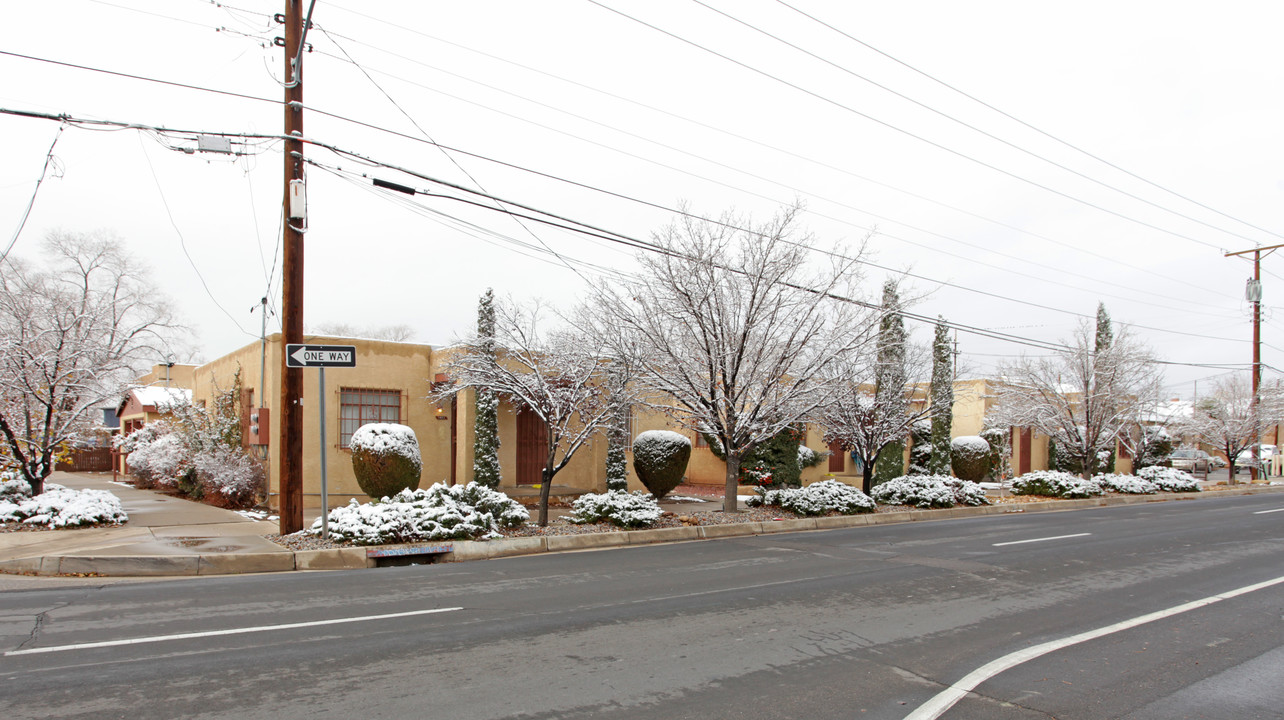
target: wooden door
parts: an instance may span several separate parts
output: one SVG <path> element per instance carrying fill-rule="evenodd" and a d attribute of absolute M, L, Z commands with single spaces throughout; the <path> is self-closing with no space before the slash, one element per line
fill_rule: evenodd
<path fill-rule="evenodd" d="M 840 473 L 844 472 L 846 464 L 846 453 L 841 441 L 835 440 L 829 444 L 830 455 L 828 461 L 828 472 L 833 473 Z"/>
<path fill-rule="evenodd" d="M 519 486 L 539 484 L 542 480 L 542 473 L 545 465 L 547 449 L 547 427 L 544 421 L 535 413 L 526 408 L 520 408 L 516 420 L 516 433 L 517 439 L 516 482 Z"/>
<path fill-rule="evenodd" d="M 1019 451 L 1018 476 L 1031 472 L 1031 462 L 1032 434 L 1030 428 L 1021 428 L 1019 435 Z"/>

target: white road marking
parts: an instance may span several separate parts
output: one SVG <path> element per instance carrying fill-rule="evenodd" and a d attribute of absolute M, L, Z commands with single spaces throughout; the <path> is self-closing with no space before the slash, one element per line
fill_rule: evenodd
<path fill-rule="evenodd" d="M 1048 537 L 1025 540 L 999 543 L 992 544 L 993 547 L 1048 541 L 1069 538 L 1079 537 L 1091 535 L 1091 533 L 1079 533 L 1076 534 Z"/>
<path fill-rule="evenodd" d="M 1253 514 L 1265 514 L 1279 512 L 1284 512 L 1284 508 L 1280 508 L 1278 509 L 1259 511 L 1254 512 Z"/>
<path fill-rule="evenodd" d="M 935 720 L 980 684 L 1000 673 L 1041 656 L 1060 649 L 1217 603 L 1225 600 L 1284 583 L 1284 576 L 1273 579 L 1127 620 L 1094 630 L 1048 642 L 1008 654 L 982 666 L 967 675 L 906 716 L 905 720 Z"/>
<path fill-rule="evenodd" d="M 462 606 L 367 616 L 362 616 L 305 622 L 231 629 L 224 630 L 153 636 L 129 639 L 36 648 L 4 652 L 4 656 L 12 656 L 138 644 L 259 632 L 310 627 L 398 618 L 463 610 Z"/>

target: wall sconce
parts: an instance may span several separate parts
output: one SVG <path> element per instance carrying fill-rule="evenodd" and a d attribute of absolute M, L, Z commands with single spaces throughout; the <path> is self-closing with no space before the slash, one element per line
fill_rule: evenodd
<path fill-rule="evenodd" d="M 444 420 L 448 419 L 445 411 L 442 406 L 437 406 L 435 409 L 435 415 L 436 419 L 440 420 Z"/>

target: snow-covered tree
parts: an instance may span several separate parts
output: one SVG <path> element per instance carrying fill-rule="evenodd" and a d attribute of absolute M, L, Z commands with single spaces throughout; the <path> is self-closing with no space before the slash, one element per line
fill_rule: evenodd
<path fill-rule="evenodd" d="M 931 453 L 928 460 L 929 474 L 938 475 L 948 475 L 951 467 L 951 443 L 953 404 L 954 400 L 953 389 L 952 349 L 949 337 L 949 329 L 943 317 L 938 317 L 932 349 L 933 360 L 930 393 L 931 417 Z"/>
<path fill-rule="evenodd" d="M 1049 358 L 1038 359 L 1026 358 L 999 367 L 1002 380 L 995 389 L 995 403 L 987 417 L 987 424 L 993 427 L 1017 427 L 1030 428 L 1049 437 L 1056 447 L 1059 458 L 1077 468 L 1087 480 L 1097 473 L 1119 439 L 1131 433 L 1143 407 L 1149 407 L 1159 377 L 1149 350 L 1136 341 L 1125 328 L 1114 334 L 1110 342 L 1097 350 L 1097 340 L 1101 335 L 1086 321 L 1081 323 L 1065 348 Z"/>
<path fill-rule="evenodd" d="M 932 411 L 924 393 L 907 384 L 902 386 L 898 397 L 888 393 L 881 396 L 875 391 L 876 362 L 850 358 L 834 367 L 833 385 L 828 397 L 814 416 L 816 423 L 824 428 L 826 443 L 836 441 L 856 458 L 862 469 L 862 488 L 867 494 L 872 491 L 875 471 L 882 455 L 892 453 L 894 458 L 885 467 L 903 468 L 903 441 L 910 435 L 915 424 L 927 419 Z"/>
<path fill-rule="evenodd" d="M 498 455 L 500 440 L 498 430 L 498 411 L 499 399 L 495 392 L 487 388 L 477 387 L 475 393 L 474 450 L 473 481 L 492 489 L 499 487 L 501 471 Z M 476 338 L 474 347 L 478 353 L 488 353 L 493 357 L 495 353 L 495 342 L 496 322 L 494 306 L 493 290 L 488 288 L 479 300 Z"/>
<path fill-rule="evenodd" d="M 594 435 L 608 430 L 615 416 L 616 407 L 605 379 L 605 350 L 600 341 L 571 330 L 539 331 L 540 306 L 523 307 L 510 302 L 494 303 L 494 333 L 489 344 L 481 337 L 474 338 L 445 365 L 452 382 L 451 392 L 466 388 L 488 391 L 534 413 L 547 426 L 545 458 L 541 481 L 539 520 L 541 527 L 548 524 L 548 498 L 553 478 Z M 622 387 L 629 387 L 627 375 L 621 382 Z"/>
<path fill-rule="evenodd" d="M 124 251 L 118 238 L 55 232 L 46 239 L 41 266 L 10 257 L 0 271 L 0 428 L 7 462 L 15 466 L 37 495 L 42 492 L 44 481 L 54 470 L 57 453 L 86 432 L 98 408 L 119 398 L 126 384 L 146 365 L 168 354 L 167 338 L 175 328 L 167 301 L 161 297 L 143 269 Z"/>
<path fill-rule="evenodd" d="M 893 417 L 905 416 L 909 408 L 909 398 L 905 395 L 908 378 L 906 360 L 908 337 L 904 324 L 901 302 L 896 281 L 889 279 L 884 283 L 874 373 L 875 408 Z M 873 470 L 874 476 L 879 482 L 902 476 L 904 471 L 904 443 L 906 435 L 902 434 L 900 438 L 893 439 L 877 456 Z M 866 487 L 865 492 L 869 492 L 872 488 Z"/>
<path fill-rule="evenodd" d="M 663 251 L 639 256 L 639 277 L 599 286 L 584 314 L 586 324 L 621 356 L 635 356 L 640 384 L 650 408 L 668 415 L 687 428 L 707 435 L 722 446 L 726 459 L 724 511 L 736 512 L 741 460 L 759 444 L 810 416 L 829 393 L 824 381 L 835 361 L 865 345 L 871 333 L 870 314 L 859 305 L 842 300 L 854 297 L 860 278 L 858 252 L 818 269 L 809 260 L 805 246 L 811 239 L 797 228 L 799 206 L 784 209 L 769 221 L 760 224 L 728 213 L 716 220 L 687 217 L 652 236 Z"/>
<path fill-rule="evenodd" d="M 1231 482 L 1235 482 L 1237 456 L 1257 442 L 1262 429 L 1275 424 L 1284 418 L 1284 392 L 1278 384 L 1260 386 L 1258 408 L 1253 410 L 1251 380 L 1246 374 L 1237 374 L 1215 380 L 1212 392 L 1200 398 L 1190 418 L 1180 429 L 1198 442 L 1210 445 L 1225 453 L 1228 460 Z"/>
<path fill-rule="evenodd" d="M 606 486 L 608 491 L 616 490 L 627 491 L 628 473 L 625 449 L 628 443 L 628 418 L 633 409 L 627 401 L 628 397 L 623 381 L 628 374 L 618 361 L 611 361 L 607 373 L 607 380 L 613 405 L 607 436 L 606 473 Z"/>

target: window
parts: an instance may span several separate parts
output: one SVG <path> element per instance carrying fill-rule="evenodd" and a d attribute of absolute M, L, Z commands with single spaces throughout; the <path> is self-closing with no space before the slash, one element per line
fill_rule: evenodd
<path fill-rule="evenodd" d="M 342 388 L 340 392 L 340 446 L 344 448 L 349 447 L 352 434 L 362 425 L 376 422 L 401 423 L 401 390 L 379 390 L 348 388 Z"/>

